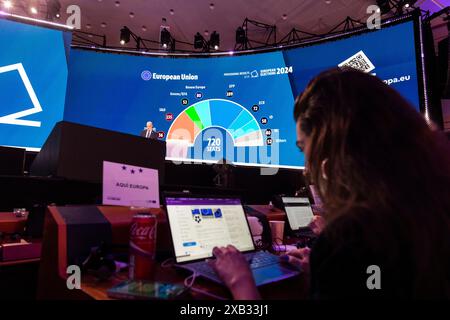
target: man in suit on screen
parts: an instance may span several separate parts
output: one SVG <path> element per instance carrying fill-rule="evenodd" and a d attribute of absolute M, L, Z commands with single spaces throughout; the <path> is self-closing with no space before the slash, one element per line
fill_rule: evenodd
<path fill-rule="evenodd" d="M 148 121 L 145 128 L 141 131 L 140 136 L 149 139 L 155 139 L 155 141 L 158 137 L 157 133 L 154 130 L 153 123 L 150 121 Z"/>

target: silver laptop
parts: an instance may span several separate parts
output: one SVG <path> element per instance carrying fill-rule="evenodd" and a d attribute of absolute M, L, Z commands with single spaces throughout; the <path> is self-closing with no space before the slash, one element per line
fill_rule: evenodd
<path fill-rule="evenodd" d="M 166 206 L 177 266 L 195 272 L 199 275 L 218 283 L 223 283 L 205 260 L 213 257 L 212 252 L 214 247 L 233 245 L 243 253 L 249 263 L 255 279 L 256 285 L 259 286 L 295 276 L 300 273 L 279 262 L 279 257 L 270 253 L 256 250 L 247 220 L 240 199 L 236 198 L 202 197 L 182 196 L 165 196 Z"/>
<path fill-rule="evenodd" d="M 308 227 L 311 222 L 314 215 L 309 199 L 306 197 L 282 197 L 282 201 L 284 209 L 286 213 L 289 227 L 292 233 L 298 236 L 305 235 L 313 235 L 313 231 Z"/>

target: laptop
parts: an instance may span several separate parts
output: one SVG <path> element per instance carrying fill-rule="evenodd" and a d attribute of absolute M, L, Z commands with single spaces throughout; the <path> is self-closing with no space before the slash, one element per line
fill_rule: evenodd
<path fill-rule="evenodd" d="M 212 252 L 214 247 L 233 245 L 243 253 L 249 262 L 257 286 L 263 285 L 296 276 L 300 273 L 286 265 L 280 264 L 278 256 L 264 251 L 256 251 L 250 229 L 243 207 L 239 198 L 225 197 L 201 197 L 182 195 L 178 196 L 165 196 L 165 202 L 177 266 L 194 272 L 198 275 L 221 284 L 222 282 L 214 271 L 205 260 L 213 257 Z"/>
<path fill-rule="evenodd" d="M 292 234 L 296 236 L 312 236 L 314 235 L 312 231 L 309 227 L 309 223 L 310 224 L 314 215 L 312 209 L 311 204 L 308 197 L 290 197 L 284 196 L 281 198 L 284 211 L 286 212 L 288 223 L 289 228 Z"/>

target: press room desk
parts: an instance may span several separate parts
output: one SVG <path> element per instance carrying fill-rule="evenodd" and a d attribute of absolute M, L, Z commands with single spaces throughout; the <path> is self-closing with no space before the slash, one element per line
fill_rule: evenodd
<path fill-rule="evenodd" d="M 268 300 L 304 299 L 308 297 L 308 288 L 305 277 L 303 274 L 297 277 L 271 284 L 266 285 L 259 288 L 262 298 Z M 87 275 L 82 278 L 81 289 L 88 299 L 101 300 L 110 300 L 107 294 L 108 289 L 128 279 L 128 272 L 122 272 L 106 281 L 101 282 L 91 275 Z M 156 273 L 156 279 L 157 281 L 183 284 L 184 279 L 190 275 L 189 271 L 178 269 L 171 267 L 166 268 L 158 267 Z M 195 279 L 194 288 L 214 295 L 228 299 L 233 299 L 226 288 L 211 281 L 199 277 Z M 252 205 L 251 208 L 265 214 L 269 220 L 279 220 L 283 221 L 287 218 L 283 210 L 265 205 Z M 202 300 L 215 299 L 208 295 L 191 290 L 185 299 Z"/>
<path fill-rule="evenodd" d="M 305 276 L 302 274 L 297 277 L 271 284 L 266 285 L 259 288 L 260 293 L 263 299 L 270 300 L 305 299 L 308 297 L 308 288 Z M 128 272 L 122 272 L 108 280 L 101 282 L 91 275 L 82 277 L 81 290 L 89 299 L 100 300 L 110 300 L 107 294 L 108 289 L 128 279 Z M 183 284 L 184 279 L 190 275 L 189 271 L 178 269 L 171 267 L 166 268 L 158 267 L 156 277 L 157 281 Z M 214 295 L 228 299 L 233 299 L 226 288 L 211 281 L 199 277 L 195 279 L 194 288 Z M 287 218 L 285 212 L 279 209 L 265 205 L 252 205 L 250 207 L 266 215 L 269 220 L 279 220 L 283 221 Z M 186 299 L 202 300 L 215 299 L 209 295 L 197 292 L 191 290 Z"/>
<path fill-rule="evenodd" d="M 308 288 L 304 274 L 297 277 L 271 284 L 266 285 L 259 288 L 262 299 L 267 300 L 282 300 L 305 299 L 308 297 Z M 81 290 L 88 299 L 97 300 L 111 300 L 107 294 L 107 290 L 123 281 L 127 281 L 128 277 L 127 272 L 122 272 L 108 280 L 102 282 L 90 275 L 82 277 Z M 228 290 L 222 286 L 208 280 L 199 277 L 195 279 L 194 288 L 216 296 L 231 300 L 232 298 Z M 172 267 L 164 268 L 159 267 L 157 270 L 156 280 L 162 282 L 166 282 L 183 284 L 184 279 L 191 274 L 187 271 L 176 269 Z M 201 300 L 214 300 L 212 296 L 191 290 L 184 299 Z"/>
<path fill-rule="evenodd" d="M 38 292 L 38 299 L 73 299 L 77 300 L 82 299 L 97 300 L 110 299 L 107 295 L 107 290 L 121 282 L 127 280 L 127 272 L 123 272 L 106 281 L 100 282 L 91 275 L 83 273 L 82 277 L 81 290 L 68 290 L 66 285 L 65 276 L 64 261 L 60 261 L 58 251 L 58 236 L 57 229 L 58 225 L 55 218 L 57 212 L 57 208 L 53 208 L 46 216 L 46 228 L 41 265 L 39 277 Z M 262 297 L 267 300 L 286 299 L 302 299 L 308 296 L 306 282 L 303 275 L 300 276 L 264 286 L 259 288 Z M 156 280 L 162 282 L 179 283 L 183 283 L 185 278 L 191 275 L 189 271 L 184 270 L 172 267 L 166 268 L 157 267 L 157 271 Z M 194 288 L 211 293 L 217 296 L 230 299 L 231 297 L 226 288 L 200 277 L 194 282 Z M 283 211 L 266 206 L 253 206 L 253 210 L 264 211 L 269 220 L 285 219 L 285 215 Z M 109 212 L 109 214 L 117 215 L 119 213 L 129 215 L 130 213 L 128 208 L 101 207 L 104 213 Z M 191 290 L 189 296 L 185 299 L 191 299 L 202 300 L 213 299 L 212 297 Z M 161 231 L 168 227 L 166 222 L 161 221 Z M 128 233 L 123 237 L 126 241 L 117 243 L 124 243 L 128 241 L 129 237 Z M 156 214 L 161 215 L 165 216 L 163 212 L 159 212 Z M 121 224 L 121 230 L 125 227 Z M 158 249 L 165 251 L 161 247 Z"/>
<path fill-rule="evenodd" d="M 284 211 L 275 207 L 267 205 L 251 205 L 248 207 L 250 207 L 255 210 L 266 215 L 266 216 L 269 221 L 271 220 L 284 221 L 286 220 L 286 215 Z"/>
<path fill-rule="evenodd" d="M 17 233 L 22 233 L 25 226 L 27 220 L 28 214 L 26 213 L 24 217 L 16 217 L 13 212 L 0 212 L 0 232 L 8 234 Z"/>

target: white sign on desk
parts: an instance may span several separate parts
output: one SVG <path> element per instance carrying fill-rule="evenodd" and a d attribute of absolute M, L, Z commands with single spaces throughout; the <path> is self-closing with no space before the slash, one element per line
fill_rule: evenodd
<path fill-rule="evenodd" d="M 103 164 L 103 205 L 109 205 L 130 206 L 150 208 L 160 208 L 159 195 L 158 170 L 140 167 L 123 164 L 104 161 Z"/>

